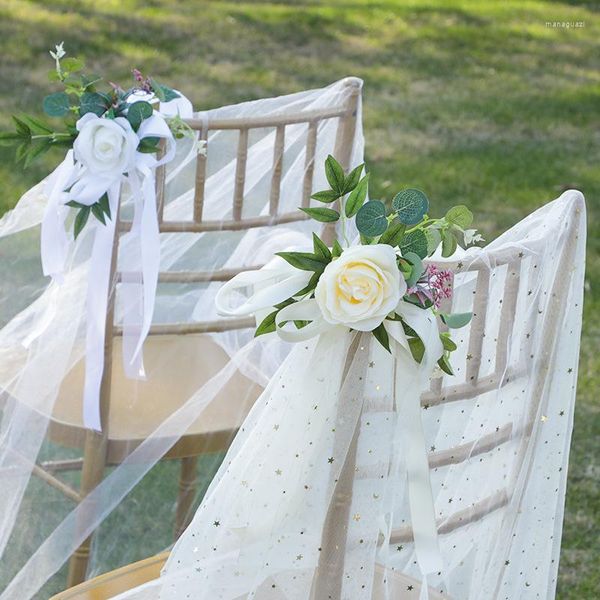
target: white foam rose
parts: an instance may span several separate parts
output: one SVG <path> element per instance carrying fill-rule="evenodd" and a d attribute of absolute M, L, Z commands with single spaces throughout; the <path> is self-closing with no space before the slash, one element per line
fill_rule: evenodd
<path fill-rule="evenodd" d="M 407 290 L 406 284 L 397 266 L 395 250 L 390 246 L 382 244 L 365 246 L 355 246 L 344 251 L 341 256 L 328 264 L 320 278 L 315 291 L 315 297 L 324 319 L 330 324 L 343 325 L 359 331 L 371 331 L 381 324 L 387 315 L 394 310 Z"/>
<path fill-rule="evenodd" d="M 139 140 L 127 119 L 120 117 L 114 119 L 102 118 L 92 113 L 86 113 L 77 123 L 78 135 L 73 146 L 75 159 L 87 167 L 90 173 L 105 176 L 112 176 L 117 177 L 134 168 L 137 148 Z"/>

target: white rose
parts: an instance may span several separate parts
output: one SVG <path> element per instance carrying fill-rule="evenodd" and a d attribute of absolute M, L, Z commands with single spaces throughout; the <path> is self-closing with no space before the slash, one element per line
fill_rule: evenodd
<path fill-rule="evenodd" d="M 74 143 L 74 157 L 89 169 L 90 173 L 106 176 L 116 177 L 133 168 L 135 164 L 136 151 L 139 141 L 128 120 L 122 117 L 114 119 L 102 118 L 92 113 L 87 113 L 77 123 L 78 135 Z"/>
<path fill-rule="evenodd" d="M 315 291 L 315 297 L 324 319 L 331 324 L 339 324 L 361 331 L 371 331 L 381 324 L 388 314 L 394 310 L 407 290 L 406 283 L 401 275 L 396 262 L 396 254 L 392 246 L 381 244 L 365 246 L 355 246 L 344 251 L 341 256 L 328 264 L 320 278 Z"/>

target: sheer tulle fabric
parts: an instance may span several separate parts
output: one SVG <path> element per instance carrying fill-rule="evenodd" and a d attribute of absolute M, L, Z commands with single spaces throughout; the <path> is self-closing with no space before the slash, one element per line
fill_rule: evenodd
<path fill-rule="evenodd" d="M 122 600 L 154 599 L 357 600 L 425 597 L 412 540 L 402 439 L 405 434 L 401 404 L 408 389 L 393 377 L 399 363 L 368 334 L 335 331 L 295 345 L 254 406 L 204 498 L 194 520 L 173 549 L 160 578 L 118 597 Z M 428 579 L 428 597 L 466 600 L 554 598 L 560 543 L 569 445 L 572 426 L 581 321 L 585 238 L 585 208 L 581 194 L 572 190 L 529 216 L 484 249 L 471 249 L 443 262 L 455 272 L 453 311 L 474 311 L 473 323 L 452 335 L 459 347 L 452 357 L 456 375 L 433 379 L 421 402 L 444 569 Z"/>
<path fill-rule="evenodd" d="M 143 413 L 142 391 L 145 385 L 159 390 L 188 389 L 176 412 L 164 420 L 125 460 L 110 470 L 103 482 L 79 505 L 39 479 L 37 464 L 81 456 L 81 450 L 61 447 L 48 439 L 66 384 L 85 356 L 85 301 L 94 224 L 87 226 L 70 251 L 65 279 L 60 285 L 42 277 L 39 254 L 39 234 L 45 203 L 43 182 L 25 194 L 15 209 L 0 219 L 0 324 L 0 382 L 1 396 L 0 461 L 0 598 L 20 600 L 34 596 L 87 536 L 100 526 L 95 539 L 89 575 L 136 560 L 165 548 L 171 535 L 177 481 L 169 464 L 145 479 L 143 494 L 126 496 L 234 378 L 242 373 L 250 381 L 264 386 L 290 350 L 275 338 L 253 342 L 251 329 L 210 335 L 225 352 L 221 370 L 191 390 L 173 379 L 172 364 L 179 362 L 174 350 L 148 355 L 148 382 L 130 383 L 128 405 L 132 420 Z M 283 226 L 258 228 L 251 231 L 161 235 L 161 270 L 211 271 L 232 266 L 255 266 L 267 262 L 275 251 L 309 244 L 313 225 L 306 221 Z M 204 219 L 230 220 L 235 179 L 236 132 L 209 132 Z M 274 115 L 343 105 L 349 89 L 342 81 L 325 88 L 217 109 L 194 115 L 206 120 Z M 196 285 L 158 285 L 154 323 L 187 322 L 216 318 L 213 299 L 220 283 Z M 244 216 L 268 214 L 275 128 L 251 129 L 247 159 Z M 165 220 L 190 220 L 194 194 L 196 150 L 190 141 L 181 142 L 176 159 L 168 166 Z M 306 153 L 307 123 L 286 126 L 280 202 L 281 212 L 295 210 L 301 203 Z M 315 160 L 314 192 L 327 186 L 321 167 L 327 155 L 333 152 L 338 119 L 320 120 Z M 139 257 L 123 243 L 118 260 L 123 271 L 139 269 Z M 351 160 L 352 167 L 362 162 L 363 143 L 359 110 Z M 117 288 L 116 323 L 131 309 L 123 284 Z M 58 474 L 77 489 L 78 472 Z M 132 208 L 125 188 L 122 200 L 123 215 L 131 214 Z M 64 586 L 62 580 L 41 592 L 43 598 Z"/>

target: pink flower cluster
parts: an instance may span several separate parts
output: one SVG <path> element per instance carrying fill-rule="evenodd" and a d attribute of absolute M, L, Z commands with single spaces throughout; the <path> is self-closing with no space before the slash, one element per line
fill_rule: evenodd
<path fill-rule="evenodd" d="M 139 89 L 140 89 L 148 93 L 152 93 L 152 84 L 149 78 L 147 78 L 136 68 L 132 70 L 133 76 L 135 80 L 139 85 Z"/>
<path fill-rule="evenodd" d="M 452 297 L 452 271 L 440 269 L 434 265 L 428 265 L 425 271 L 414 287 L 410 288 L 407 293 L 416 296 L 421 304 L 425 305 L 429 302 L 433 303 L 434 307 L 438 309 L 444 299 L 448 299 Z"/>

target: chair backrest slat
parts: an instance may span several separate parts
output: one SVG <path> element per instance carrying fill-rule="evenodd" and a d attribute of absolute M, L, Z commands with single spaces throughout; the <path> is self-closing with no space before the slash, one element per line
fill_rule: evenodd
<path fill-rule="evenodd" d="M 273 163 L 271 184 L 269 214 L 274 217 L 278 212 L 281 189 L 281 180 L 283 165 L 283 157 L 285 142 L 285 125 L 279 125 L 276 129 L 276 133 L 274 147 Z"/>
<path fill-rule="evenodd" d="M 480 269 L 477 273 L 477 278 L 471 325 L 467 359 L 466 374 L 467 383 L 471 383 L 475 384 L 478 381 L 482 357 L 481 354 L 485 332 L 487 309 L 489 298 L 489 284 L 490 274 L 488 269 Z"/>
<path fill-rule="evenodd" d="M 233 221 L 239 221 L 242 219 L 242 212 L 244 197 L 247 155 L 248 149 L 248 127 L 242 127 L 239 132 L 238 146 L 237 153 L 234 189 L 233 210 Z"/>
<path fill-rule="evenodd" d="M 309 207 L 314 175 L 314 164 L 317 140 L 317 130 L 318 122 L 315 120 L 309 122 L 306 146 L 305 168 L 304 173 L 302 200 L 301 207 Z"/>
<path fill-rule="evenodd" d="M 199 223 L 202 221 L 205 191 L 206 175 L 207 150 L 205 147 L 204 151 L 198 153 L 196 163 L 195 186 L 194 195 L 193 218 L 194 223 Z M 206 123 L 200 128 L 199 138 L 199 142 L 206 144 L 208 135 L 208 128 Z"/>
<path fill-rule="evenodd" d="M 505 279 L 503 298 L 501 300 L 502 304 L 500 320 L 496 346 L 496 351 L 495 372 L 501 379 L 504 375 L 504 371 L 506 367 L 508 358 L 508 346 L 515 322 L 514 318 L 519 290 L 521 262 L 515 260 L 508 264 Z"/>

